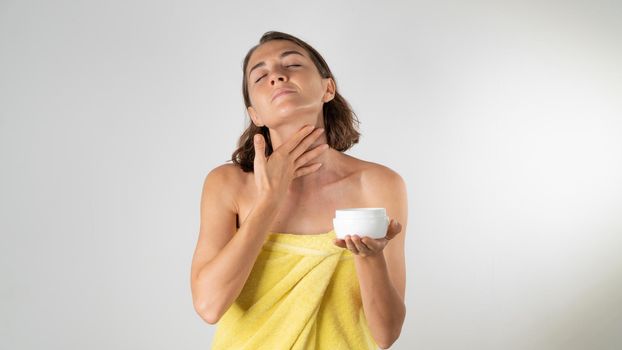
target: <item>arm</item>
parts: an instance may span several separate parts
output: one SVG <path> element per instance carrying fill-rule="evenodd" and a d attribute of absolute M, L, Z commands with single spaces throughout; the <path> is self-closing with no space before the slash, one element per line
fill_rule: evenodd
<path fill-rule="evenodd" d="M 386 349 L 390 347 L 400 335 L 406 312 L 405 305 L 402 298 L 393 284 L 390 279 L 384 254 L 382 251 L 379 255 L 364 257 L 355 256 L 355 265 L 359 279 L 365 314 L 372 334 L 377 343 L 382 349 Z"/>
<path fill-rule="evenodd" d="M 278 209 L 293 179 L 316 171 L 321 163 L 307 164 L 329 148 L 319 146 L 309 150 L 310 145 L 322 134 L 323 129 L 307 125 L 272 152 L 269 163 L 265 154 L 266 143 L 261 134 L 254 135 L 254 177 L 258 196 L 253 207 L 238 231 L 234 235 L 236 206 L 233 193 L 241 186 L 235 165 L 223 165 L 208 174 L 205 181 L 201 205 L 201 225 L 199 239 L 193 260 L 191 278 L 194 306 L 201 317 L 210 324 L 216 323 L 238 297 L 245 284 L 264 243 L 272 222 L 278 213 Z"/>
<path fill-rule="evenodd" d="M 271 223 L 278 212 L 277 203 L 264 197 L 260 197 L 246 219 L 235 234 L 235 204 L 232 199 L 233 187 L 230 183 L 233 177 L 224 166 L 206 176 L 201 203 L 201 226 L 196 250 L 193 259 L 191 277 L 191 286 L 195 310 L 208 323 L 215 324 L 233 303 L 243 288 L 264 242 Z"/>
<path fill-rule="evenodd" d="M 361 256 L 355 255 L 355 265 L 359 279 L 364 310 L 373 337 L 382 348 L 389 348 L 400 335 L 406 313 L 406 309 L 404 301 L 405 293 L 405 266 L 404 247 L 407 222 L 407 190 L 403 179 L 396 173 L 392 171 L 383 171 L 368 178 L 374 183 L 383 185 L 370 186 L 366 187 L 378 189 L 371 199 L 375 206 L 386 207 L 388 216 L 392 219 L 396 219 L 402 226 L 401 233 L 397 234 L 386 246 L 380 254 L 373 256 Z"/>

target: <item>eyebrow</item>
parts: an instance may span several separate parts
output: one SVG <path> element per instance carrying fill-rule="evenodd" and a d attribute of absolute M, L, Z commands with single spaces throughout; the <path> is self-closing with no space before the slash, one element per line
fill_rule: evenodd
<path fill-rule="evenodd" d="M 303 57 L 305 57 L 304 55 L 299 52 L 295 50 L 288 50 L 283 52 L 282 52 L 279 57 L 282 58 L 292 54 L 297 54 Z M 267 64 L 263 61 L 261 62 L 260 62 L 255 65 L 249 70 L 248 75 L 250 77 L 251 72 L 255 69 L 266 65 Z"/>

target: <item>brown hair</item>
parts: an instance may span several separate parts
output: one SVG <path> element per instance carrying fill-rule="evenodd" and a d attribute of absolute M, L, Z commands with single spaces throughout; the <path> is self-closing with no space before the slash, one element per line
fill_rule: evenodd
<path fill-rule="evenodd" d="M 323 105 L 324 127 L 328 145 L 332 148 L 342 152 L 350 148 L 359 141 L 360 134 L 357 128 L 359 122 L 357 117 L 346 100 L 338 92 L 336 80 L 322 56 L 312 47 L 305 42 L 289 34 L 276 31 L 268 31 L 262 35 L 258 44 L 251 48 L 244 59 L 242 68 L 243 72 L 243 85 L 242 90 L 246 109 L 251 105 L 248 91 L 246 70 L 251 55 L 260 45 L 272 40 L 288 40 L 305 49 L 317 68 L 322 78 L 332 78 L 335 82 L 335 95 L 333 99 Z M 231 156 L 231 161 L 236 165 L 240 166 L 244 172 L 252 172 L 254 168 L 254 149 L 253 138 L 255 134 L 261 133 L 266 141 L 266 157 L 273 152 L 269 131 L 266 126 L 258 127 L 251 120 L 250 124 L 239 138 L 237 148 Z"/>

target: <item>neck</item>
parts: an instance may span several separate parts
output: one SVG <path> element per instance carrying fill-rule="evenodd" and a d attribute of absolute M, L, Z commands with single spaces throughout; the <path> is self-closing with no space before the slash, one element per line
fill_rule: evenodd
<path fill-rule="evenodd" d="M 329 148 L 318 156 L 308 161 L 303 167 L 316 163 L 322 163 L 320 168 L 308 174 L 293 179 L 289 188 L 289 193 L 300 193 L 318 190 L 327 184 L 333 182 L 338 177 L 341 172 L 339 168 L 341 158 L 343 155 L 339 151 Z M 273 150 L 277 149 L 295 134 L 306 124 L 312 124 L 316 128 L 325 128 L 321 114 L 314 118 L 315 122 L 304 122 L 310 118 L 299 116 L 295 119 L 302 121 L 297 123 L 288 122 L 281 125 L 275 126 L 269 129 L 271 142 Z M 326 132 L 317 137 L 313 142 L 303 153 L 313 149 L 318 146 L 327 143 Z"/>
<path fill-rule="evenodd" d="M 290 185 L 289 191 L 296 193 L 318 191 L 327 185 L 335 181 L 341 172 L 339 166 L 341 153 L 331 148 L 329 148 L 317 157 L 311 160 L 301 167 L 305 167 L 315 163 L 320 163 L 322 164 L 320 168 L 312 172 L 293 179 Z M 313 148 L 314 146 L 309 147 Z"/>

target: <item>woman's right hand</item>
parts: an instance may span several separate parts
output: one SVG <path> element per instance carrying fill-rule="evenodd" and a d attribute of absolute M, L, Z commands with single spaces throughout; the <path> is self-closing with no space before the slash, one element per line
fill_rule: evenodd
<path fill-rule="evenodd" d="M 306 125 L 297 132 L 276 149 L 266 159 L 265 152 L 266 142 L 261 134 L 254 135 L 254 147 L 255 151 L 254 162 L 254 176 L 258 193 L 260 197 L 270 197 L 278 200 L 283 198 L 287 193 L 290 184 L 293 179 L 303 176 L 315 171 L 320 168 L 321 163 L 314 163 L 307 165 L 308 162 L 318 156 L 329 148 L 327 144 L 320 145 L 308 151 L 309 146 L 322 134 L 324 130 L 314 128 L 313 125 Z"/>

